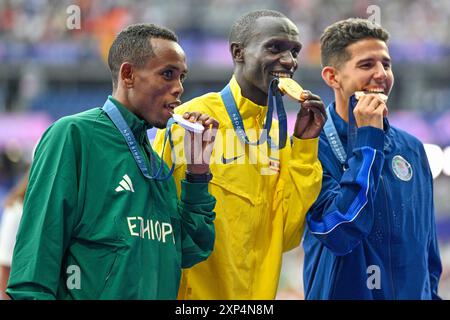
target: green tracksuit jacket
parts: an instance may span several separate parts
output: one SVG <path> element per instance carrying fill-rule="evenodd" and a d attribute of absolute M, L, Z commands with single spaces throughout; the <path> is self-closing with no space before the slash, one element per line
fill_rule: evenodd
<path fill-rule="evenodd" d="M 215 198 L 208 193 L 208 183 L 190 183 L 183 181 L 181 196 L 179 201 L 173 177 L 163 182 L 146 179 L 139 169 L 122 135 L 102 109 L 98 108 L 75 115 L 63 118 L 52 125 L 43 136 L 36 150 L 25 200 L 23 215 L 14 252 L 12 267 L 7 293 L 14 299 L 176 299 L 182 268 L 189 267 L 207 258 L 213 249 L 214 239 L 214 214 Z M 112 99 L 135 136 L 143 154 L 148 125 Z M 153 153 L 159 164 L 160 158 Z"/>

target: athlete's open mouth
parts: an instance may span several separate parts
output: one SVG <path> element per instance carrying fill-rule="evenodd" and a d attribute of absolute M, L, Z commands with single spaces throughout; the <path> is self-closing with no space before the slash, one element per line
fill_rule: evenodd
<path fill-rule="evenodd" d="M 366 94 L 370 93 L 374 93 L 377 94 L 377 93 L 381 94 L 385 94 L 385 92 L 384 88 L 380 87 L 376 87 L 372 88 L 365 89 L 362 91 Z"/>
<path fill-rule="evenodd" d="M 292 72 L 280 71 L 274 71 L 270 73 L 272 75 L 279 78 L 292 78 L 293 74 Z"/>
<path fill-rule="evenodd" d="M 384 89 L 382 88 L 371 88 L 363 91 L 356 91 L 355 94 L 356 99 L 358 100 L 363 96 L 367 94 L 377 94 L 382 101 L 385 102 L 388 100 L 388 96 L 384 93 Z"/>
<path fill-rule="evenodd" d="M 170 103 L 168 103 L 164 106 L 167 108 L 168 108 L 170 113 L 172 114 L 174 113 L 174 109 L 180 105 L 181 103 L 182 102 L 178 100 Z"/>

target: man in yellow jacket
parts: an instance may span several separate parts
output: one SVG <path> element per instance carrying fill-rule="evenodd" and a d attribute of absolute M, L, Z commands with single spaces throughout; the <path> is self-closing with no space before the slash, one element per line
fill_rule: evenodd
<path fill-rule="evenodd" d="M 308 92 L 298 114 L 291 144 L 275 120 L 271 129 L 264 124 L 272 96 L 268 89 L 274 79 L 292 76 L 297 67 L 297 57 L 301 47 L 298 29 L 287 17 L 277 11 L 261 10 L 246 14 L 235 23 L 230 34 L 230 48 L 234 63 L 234 74 L 228 86 L 220 93 L 210 93 L 194 99 L 175 109 L 175 113 L 182 114 L 193 109 L 209 114 L 220 122 L 210 166 L 213 178 L 210 184 L 210 193 L 216 197 L 216 238 L 213 253 L 207 260 L 189 269 L 184 269 L 178 297 L 182 299 L 273 299 L 276 294 L 282 262 L 282 253 L 298 246 L 303 233 L 305 214 L 316 199 L 321 188 L 322 168 L 317 156 L 318 150 L 318 137 L 326 119 L 324 106 L 319 97 Z M 183 129 L 175 125 L 172 130 L 175 159 L 182 159 Z M 172 164 L 171 148 L 163 148 L 164 132 L 159 131 L 153 145 L 167 163 Z M 186 164 L 176 163 L 174 175 L 179 188 L 180 180 L 185 176 Z M 265 129 L 270 132 L 269 139 L 263 139 Z"/>

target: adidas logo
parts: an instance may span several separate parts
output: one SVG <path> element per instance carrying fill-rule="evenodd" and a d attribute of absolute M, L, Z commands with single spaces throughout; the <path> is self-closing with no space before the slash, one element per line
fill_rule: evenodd
<path fill-rule="evenodd" d="M 134 193 L 134 190 L 133 185 L 131 180 L 127 174 L 125 174 L 120 182 L 118 187 L 114 190 L 117 192 L 126 191 L 124 190 L 129 191 Z"/>

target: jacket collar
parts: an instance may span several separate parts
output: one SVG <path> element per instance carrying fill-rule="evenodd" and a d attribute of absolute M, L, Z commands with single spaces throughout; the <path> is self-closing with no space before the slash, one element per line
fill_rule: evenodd
<path fill-rule="evenodd" d="M 333 102 L 329 105 L 331 116 L 337 131 L 340 136 L 347 136 L 348 126 L 347 122 L 341 118 L 339 114 L 337 113 L 336 108 L 335 102 Z M 384 117 L 384 127 L 383 129 L 386 135 L 388 133 L 390 129 L 390 125 L 388 119 Z"/>
<path fill-rule="evenodd" d="M 242 118 L 243 119 L 254 117 L 259 120 L 260 119 L 263 123 L 267 110 L 267 106 L 262 106 L 257 104 L 246 98 L 242 94 L 241 89 L 234 75 L 230 81 L 230 88 Z"/>
<path fill-rule="evenodd" d="M 331 117 L 335 127 L 338 134 L 341 138 L 347 138 L 348 129 L 348 125 L 340 116 L 337 112 L 335 102 L 332 102 L 328 107 L 330 110 Z"/>
<path fill-rule="evenodd" d="M 141 119 L 132 112 L 130 111 L 122 104 L 117 100 L 110 95 L 108 98 L 117 108 L 120 112 L 125 121 L 135 136 L 139 136 L 144 132 L 153 127 L 149 124 L 149 123 Z"/>
<path fill-rule="evenodd" d="M 342 141 L 346 145 L 347 141 L 348 129 L 348 123 L 344 121 L 336 111 L 336 106 L 334 101 L 329 105 L 331 117 L 335 126 L 336 130 Z M 383 131 L 384 129 L 385 137 L 384 150 L 388 152 L 391 150 L 392 144 L 392 132 L 391 127 L 387 118 L 384 118 L 384 126 Z"/>

